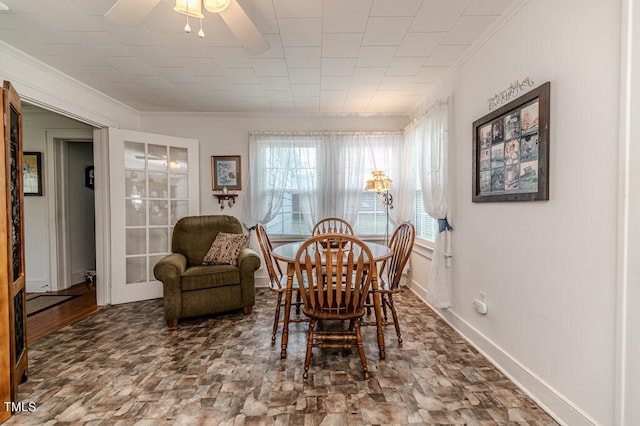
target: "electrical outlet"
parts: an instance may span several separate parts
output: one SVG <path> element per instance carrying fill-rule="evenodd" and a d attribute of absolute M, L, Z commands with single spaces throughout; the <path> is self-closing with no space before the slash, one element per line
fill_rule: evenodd
<path fill-rule="evenodd" d="M 484 292 L 480 292 L 479 291 L 478 300 L 484 303 L 486 303 L 486 293 Z"/>

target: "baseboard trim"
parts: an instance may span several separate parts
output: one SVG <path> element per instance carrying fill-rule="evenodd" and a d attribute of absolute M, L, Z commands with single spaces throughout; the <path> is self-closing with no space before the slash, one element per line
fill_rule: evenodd
<path fill-rule="evenodd" d="M 526 367 L 520 363 L 470 324 L 450 309 L 446 310 L 431 308 L 437 314 L 490 362 L 561 425 L 582 426 L 599 424 L 563 395 Z M 428 306 L 426 289 L 422 287 L 414 280 L 410 280 L 408 288 Z"/>
<path fill-rule="evenodd" d="M 258 276 L 254 276 L 254 283 L 256 288 L 268 288 L 269 286 L 269 278 L 267 277 Z"/>
<path fill-rule="evenodd" d="M 85 282 L 86 280 L 85 271 L 83 270 L 84 271 L 73 272 L 71 275 L 70 280 L 71 278 L 70 286 Z"/>
<path fill-rule="evenodd" d="M 50 291 L 49 285 L 48 281 L 31 281 L 27 280 L 26 283 L 26 291 L 29 292 L 46 292 Z"/>

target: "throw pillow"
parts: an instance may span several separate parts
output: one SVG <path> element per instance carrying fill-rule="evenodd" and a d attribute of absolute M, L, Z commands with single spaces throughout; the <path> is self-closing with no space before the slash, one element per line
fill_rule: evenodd
<path fill-rule="evenodd" d="M 204 265 L 230 264 L 235 266 L 240 252 L 247 244 L 249 236 L 244 234 L 236 234 L 220 232 L 214 240 L 209 250 L 205 256 L 202 263 Z"/>

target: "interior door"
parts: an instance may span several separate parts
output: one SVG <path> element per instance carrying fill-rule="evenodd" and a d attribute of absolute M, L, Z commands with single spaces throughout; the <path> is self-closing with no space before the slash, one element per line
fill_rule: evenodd
<path fill-rule="evenodd" d="M 198 141 L 194 140 L 120 129 L 109 129 L 109 164 L 112 231 L 111 246 L 111 303 L 116 304 L 162 297 L 162 284 L 153 276 L 153 267 L 158 260 L 169 253 L 173 225 L 182 217 L 199 214 L 199 174 Z"/>

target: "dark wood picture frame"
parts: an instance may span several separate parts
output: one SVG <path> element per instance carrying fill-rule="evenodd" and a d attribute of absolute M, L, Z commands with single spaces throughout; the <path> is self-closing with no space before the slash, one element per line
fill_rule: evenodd
<path fill-rule="evenodd" d="M 549 127 L 550 105 L 550 82 L 547 82 L 489 114 L 473 122 L 473 157 L 472 202 L 517 201 L 549 200 Z"/>
<path fill-rule="evenodd" d="M 228 190 L 242 190 L 241 167 L 241 156 L 211 156 L 212 166 L 212 186 L 213 190 L 224 190 L 225 187 Z"/>
<path fill-rule="evenodd" d="M 42 161 L 40 152 L 23 152 L 23 190 L 25 196 L 43 196 L 42 183 Z"/>

